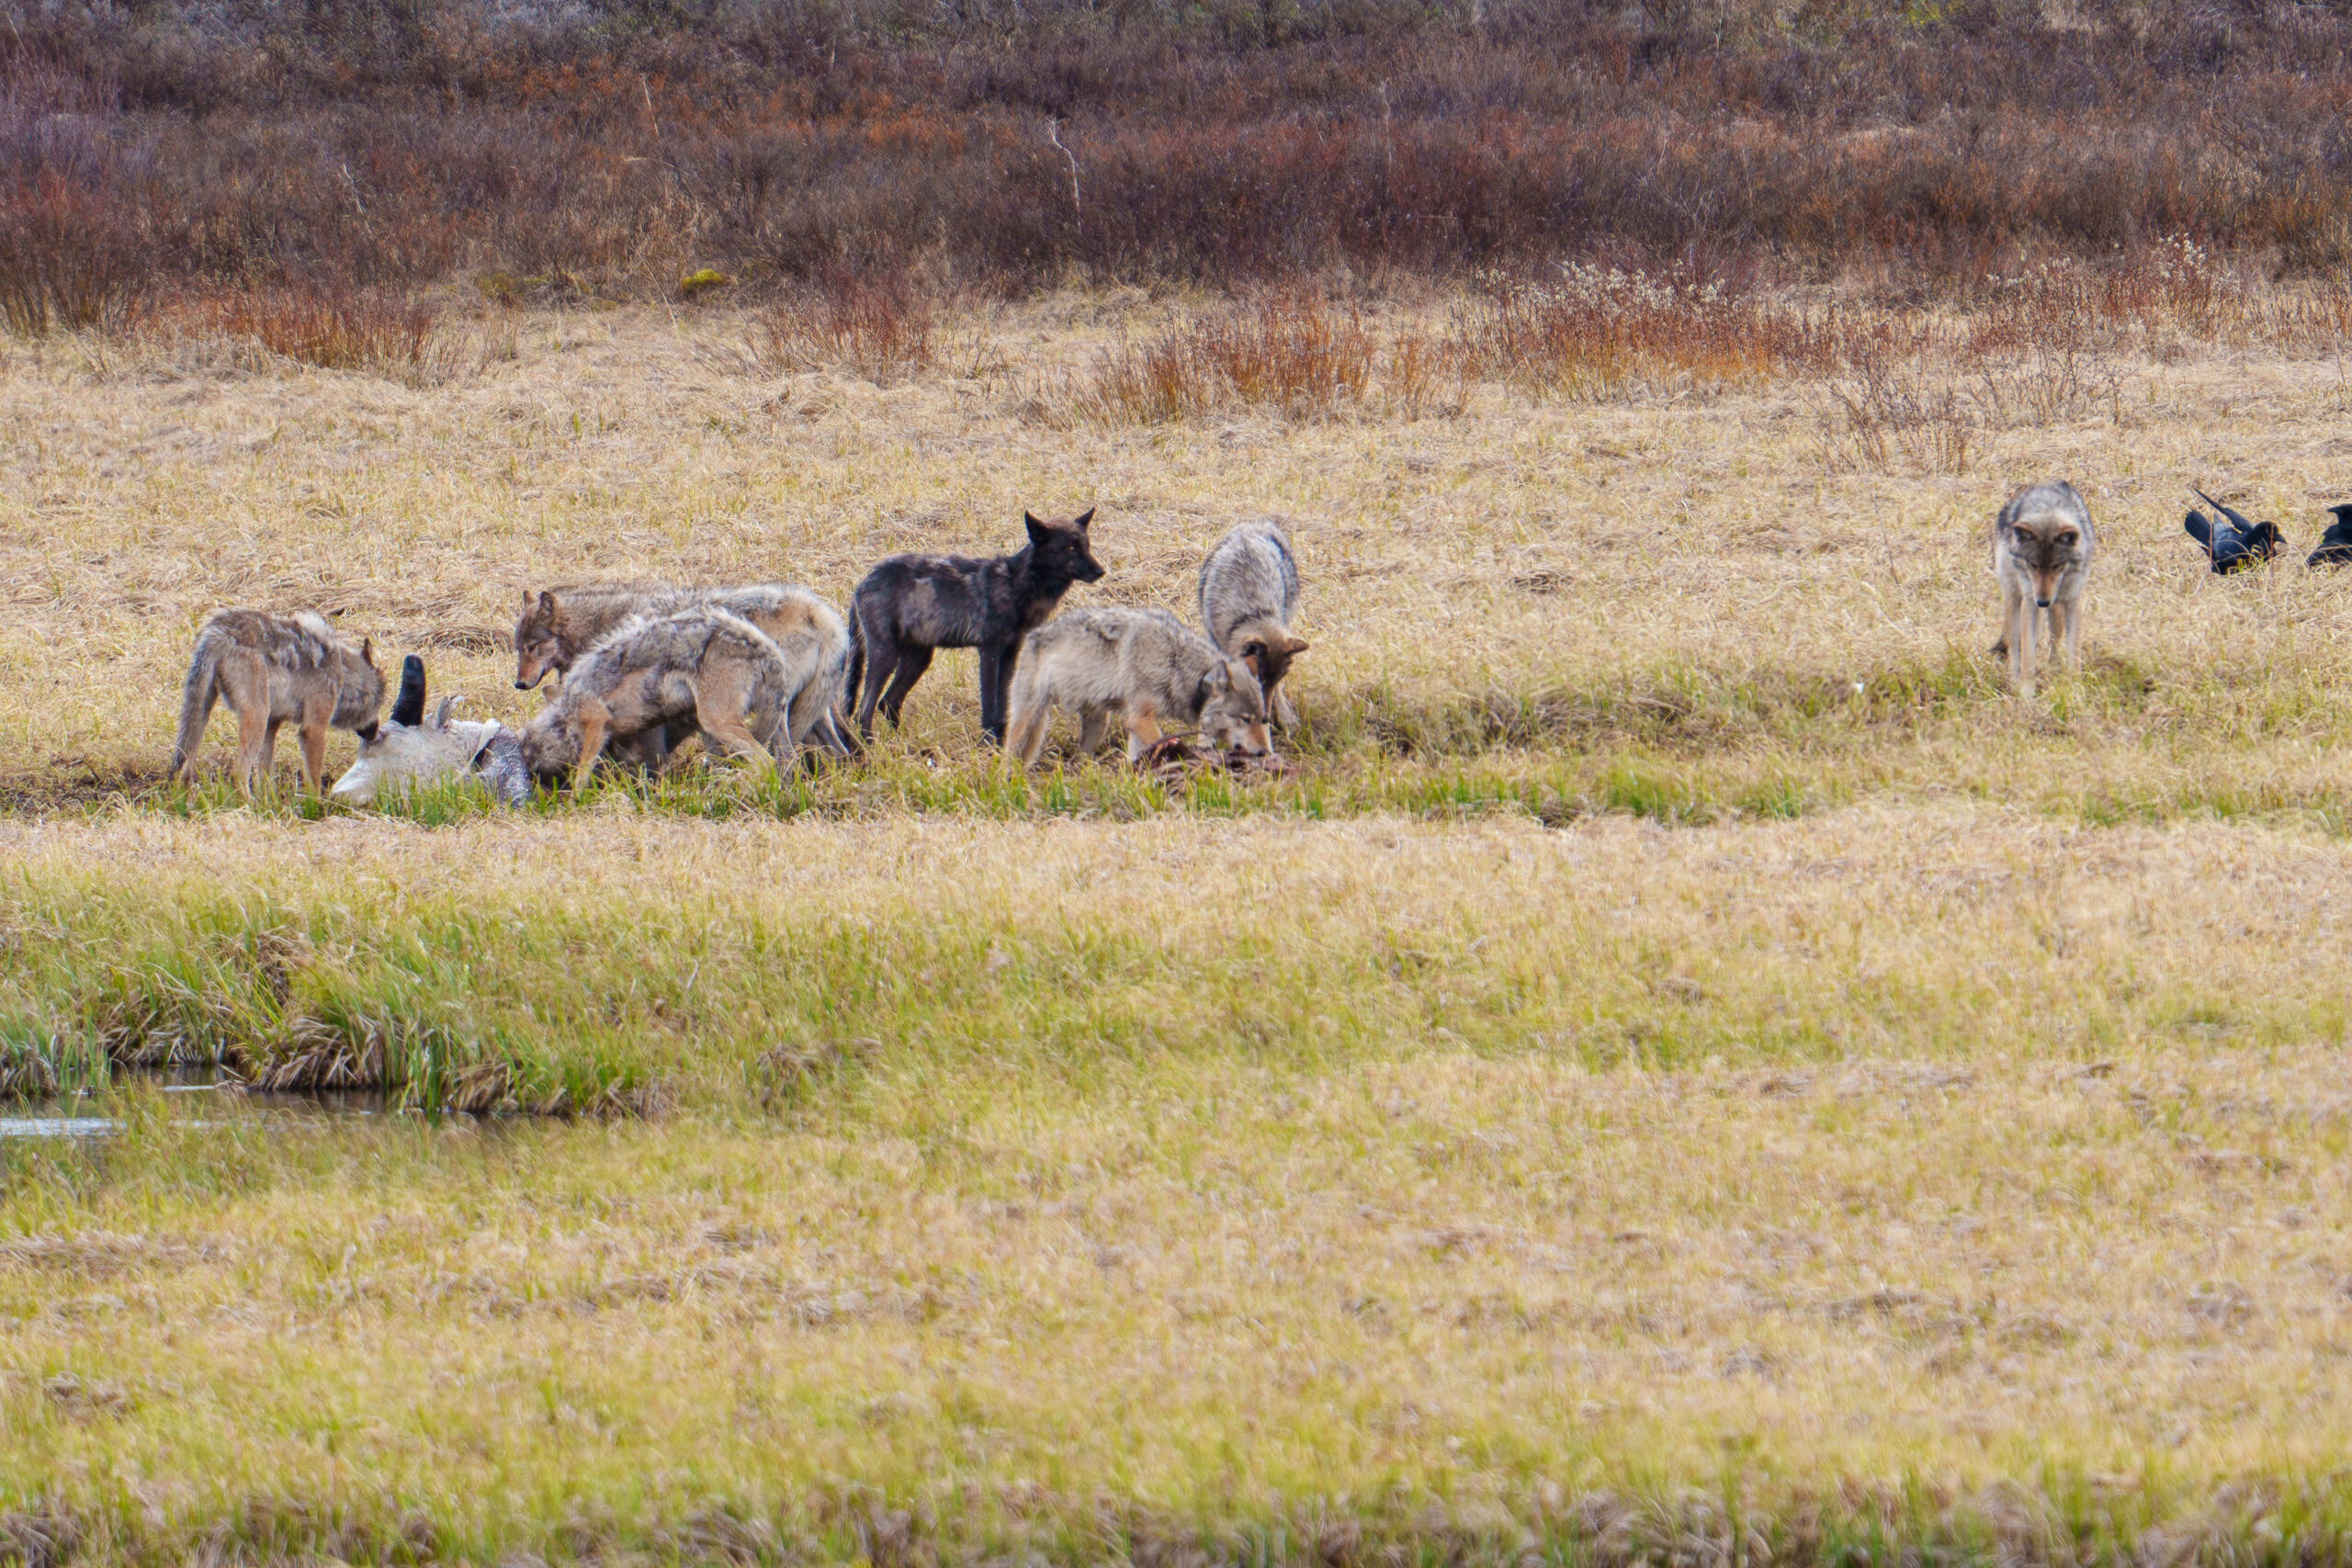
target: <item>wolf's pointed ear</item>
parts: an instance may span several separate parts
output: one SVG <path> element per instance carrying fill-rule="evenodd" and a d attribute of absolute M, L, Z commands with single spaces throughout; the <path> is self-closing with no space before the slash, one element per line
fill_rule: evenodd
<path fill-rule="evenodd" d="M 364 661 L 371 667 L 375 665 L 372 650 L 372 637 L 363 638 L 362 657 Z"/>
<path fill-rule="evenodd" d="M 1043 545 L 1050 538 L 1050 530 L 1033 514 L 1024 512 L 1024 526 L 1028 536 L 1034 544 Z"/>
<path fill-rule="evenodd" d="M 542 591 L 537 597 L 537 607 L 552 615 L 556 609 L 556 600 L 552 591 Z"/>
<path fill-rule="evenodd" d="M 1073 520 L 1073 525 L 1081 532 L 1087 530 L 1095 513 L 1095 509 L 1091 507 Z"/>
<path fill-rule="evenodd" d="M 1288 654 L 1294 655 L 1308 650 L 1309 644 L 1304 640 L 1293 637 L 1288 642 L 1285 650 Z"/>
<path fill-rule="evenodd" d="M 447 728 L 450 711 L 462 698 L 458 694 L 452 694 L 443 697 L 436 705 L 427 724 L 429 728 L 438 730 Z"/>

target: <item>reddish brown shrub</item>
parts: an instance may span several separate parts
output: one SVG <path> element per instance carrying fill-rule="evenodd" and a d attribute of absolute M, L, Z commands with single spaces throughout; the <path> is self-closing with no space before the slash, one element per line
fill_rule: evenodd
<path fill-rule="evenodd" d="M 1292 417 L 1306 417 L 1362 400 L 1373 378 L 1375 341 L 1353 314 L 1340 314 L 1309 292 L 1293 289 L 1263 297 L 1250 305 L 1185 322 L 1140 345 L 1125 344 L 1103 356 L 1075 405 L 1091 417 L 1114 422 L 1158 423 L 1236 405 L 1264 407 Z"/>
<path fill-rule="evenodd" d="M 1870 273 L 1901 294 L 1963 295 L 2052 254 L 2127 270 L 2169 237 L 2304 275 L 2340 272 L 2352 252 L 2352 15 L 2340 6 L 2148 6 L 2132 0 L 2076 0 L 2060 28 L 2030 5 L 1800 7 L 1791 32 L 1783 7 L 1493 0 L 1464 9 L 1361 0 L 1297 7 L 1139 8 L 1069 0 L 939 8 L 923 0 L 752 0 L 706 10 L 620 0 L 493 13 L 465 0 L 309 6 L 296 22 L 262 0 L 158 1 L 127 27 L 113 8 L 38 7 L 0 38 L 0 293 L 32 331 L 160 277 L 282 286 L 326 276 L 397 290 L 467 270 L 572 280 L 604 291 L 665 291 L 690 262 L 772 288 L 902 275 L 1016 290 L 1071 279 L 1187 279 L 1245 288 L 1291 276 L 1537 274 L 1562 257 L 1707 279 L 1745 265 L 1781 279 Z"/>
<path fill-rule="evenodd" d="M 877 279 L 847 279 L 828 291 L 802 290 L 774 307 L 762 319 L 761 359 L 772 370 L 799 370 L 842 367 L 884 387 L 931 366 L 933 361 L 933 321 L 931 304 L 901 276 Z"/>

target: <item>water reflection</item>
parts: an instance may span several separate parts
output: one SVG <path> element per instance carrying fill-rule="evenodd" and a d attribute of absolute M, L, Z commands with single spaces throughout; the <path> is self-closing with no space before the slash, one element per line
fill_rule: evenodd
<path fill-rule="evenodd" d="M 166 1113 L 175 1123 L 193 1127 L 270 1125 L 314 1129 L 348 1119 L 387 1115 L 387 1097 L 380 1090 L 261 1091 L 221 1075 L 218 1068 L 164 1068 L 127 1073 L 118 1086 L 149 1086 L 164 1095 Z M 93 1113 L 110 1091 L 84 1089 L 48 1100 L 16 1102 L 0 1114 L 0 1138 L 99 1139 L 120 1131 L 119 1121 Z"/>

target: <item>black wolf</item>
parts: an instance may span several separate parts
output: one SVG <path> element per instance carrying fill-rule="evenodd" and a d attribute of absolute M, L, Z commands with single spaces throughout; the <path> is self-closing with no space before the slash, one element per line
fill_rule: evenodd
<path fill-rule="evenodd" d="M 1011 677 L 1024 638 L 1051 615 L 1072 582 L 1097 582 L 1105 573 L 1090 551 L 1091 509 L 1074 519 L 1044 521 L 1023 513 L 1029 544 L 1011 556 L 989 558 L 903 554 L 881 561 L 857 587 L 852 604 L 849 690 L 857 695 L 860 735 L 870 739 L 876 705 L 896 727 L 904 701 L 940 648 L 972 647 L 978 650 L 982 729 L 990 743 L 1002 741 Z"/>

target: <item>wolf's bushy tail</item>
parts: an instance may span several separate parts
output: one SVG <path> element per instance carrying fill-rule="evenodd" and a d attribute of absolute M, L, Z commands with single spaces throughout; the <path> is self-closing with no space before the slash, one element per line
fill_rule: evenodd
<path fill-rule="evenodd" d="M 186 680 L 170 771 L 171 777 L 182 777 L 191 765 L 219 694 L 218 667 L 220 657 L 219 642 L 208 632 L 199 635 Z"/>
<path fill-rule="evenodd" d="M 841 694 L 840 714 L 844 721 L 853 716 L 863 685 L 866 664 L 866 651 L 861 607 L 854 594 L 850 602 L 848 617 L 849 647 L 847 669 Z"/>

